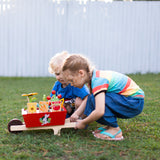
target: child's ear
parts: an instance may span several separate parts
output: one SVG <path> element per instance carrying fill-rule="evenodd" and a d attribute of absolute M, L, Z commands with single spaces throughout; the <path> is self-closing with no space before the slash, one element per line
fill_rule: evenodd
<path fill-rule="evenodd" d="M 84 70 L 79 70 L 80 75 L 83 76 L 85 75 Z"/>

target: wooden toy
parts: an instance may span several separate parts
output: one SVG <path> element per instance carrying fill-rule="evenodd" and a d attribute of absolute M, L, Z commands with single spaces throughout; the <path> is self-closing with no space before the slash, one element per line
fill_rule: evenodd
<path fill-rule="evenodd" d="M 27 109 L 28 113 L 36 113 L 37 107 L 37 103 L 33 102 L 31 103 L 27 103 Z"/>
<path fill-rule="evenodd" d="M 24 94 L 21 95 L 23 96 L 27 96 L 28 103 L 29 102 L 35 102 L 36 100 L 36 98 L 32 96 L 39 94 L 35 92 L 34 93 Z"/>
<path fill-rule="evenodd" d="M 70 122 L 69 119 L 65 119 L 66 117 L 67 112 L 64 106 L 63 107 L 64 99 L 58 99 L 62 97 L 60 95 L 56 97 L 55 92 L 54 95 L 52 97 L 48 96 L 47 97 L 43 96 L 43 101 L 41 101 L 38 103 L 32 101 L 35 101 L 35 98 L 33 98 L 33 95 L 37 95 L 39 93 L 31 93 L 29 94 L 22 94 L 22 96 L 27 96 L 28 103 L 27 104 L 27 109 L 23 108 L 22 110 L 22 114 L 24 121 L 25 122 L 22 122 L 18 119 L 12 119 L 8 124 L 8 131 L 12 133 L 17 133 L 22 131 L 31 130 L 49 129 L 53 129 L 54 131 L 54 135 L 60 135 L 60 130 L 63 128 L 73 128 L 76 126 L 76 122 Z M 49 101 L 44 101 L 47 100 Z"/>
<path fill-rule="evenodd" d="M 48 112 L 48 102 L 42 101 L 40 101 L 39 104 L 39 112 Z"/>

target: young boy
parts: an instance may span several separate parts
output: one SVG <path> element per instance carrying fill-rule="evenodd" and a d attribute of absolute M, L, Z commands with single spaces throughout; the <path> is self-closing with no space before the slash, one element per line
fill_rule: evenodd
<path fill-rule="evenodd" d="M 61 52 L 63 53 L 58 53 L 53 57 L 51 59 L 49 63 L 49 67 L 48 69 L 51 74 L 55 74 L 57 80 L 54 85 L 52 89 L 52 91 L 55 90 L 57 95 L 61 94 L 62 98 L 66 99 L 65 100 L 65 104 L 64 105 L 67 110 L 67 116 L 66 118 L 70 117 L 70 116 L 74 111 L 76 109 L 80 106 L 83 101 L 87 100 L 87 97 L 89 93 L 88 87 L 84 86 L 80 89 L 72 86 L 70 84 L 66 83 L 61 73 L 61 69 L 63 62 L 69 55 L 66 51 Z M 50 97 L 51 96 L 53 95 L 51 91 Z"/>
<path fill-rule="evenodd" d="M 91 68 L 89 63 L 87 59 L 80 55 L 71 55 L 66 59 L 62 68 L 63 74 L 66 78 L 67 82 L 76 87 L 81 88 L 84 84 L 88 83 L 89 84 L 93 94 L 88 97 L 87 103 L 83 103 L 74 113 L 70 118 L 71 121 L 77 121 L 76 128 L 81 129 L 85 128 L 86 125 L 94 121 L 96 121 L 101 124 L 106 125 L 106 127 L 102 127 L 98 129 L 93 133 L 95 137 L 107 140 L 122 140 L 123 138 L 122 132 L 117 123 L 117 118 L 123 118 L 125 119 L 134 117 L 142 112 L 144 103 L 144 92 L 139 87 L 132 79 L 127 76 L 117 72 L 111 71 L 101 71 Z M 82 120 L 77 120 L 83 111 L 86 116 L 89 116 Z"/>

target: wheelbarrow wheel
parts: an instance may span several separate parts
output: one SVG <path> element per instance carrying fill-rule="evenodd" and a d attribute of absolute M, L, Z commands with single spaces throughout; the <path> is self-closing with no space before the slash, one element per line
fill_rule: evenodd
<path fill-rule="evenodd" d="M 23 123 L 18 119 L 12 119 L 8 124 L 8 131 L 11 133 L 16 133 L 14 134 L 19 133 L 23 131 L 11 131 L 11 126 L 16 125 L 23 125 Z"/>

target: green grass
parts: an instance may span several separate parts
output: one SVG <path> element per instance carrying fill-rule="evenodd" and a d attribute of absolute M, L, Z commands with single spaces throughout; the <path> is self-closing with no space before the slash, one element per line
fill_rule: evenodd
<path fill-rule="evenodd" d="M 7 127 L 9 121 L 14 118 L 18 118 L 23 122 L 23 118 L 21 114 L 21 110 L 26 104 L 26 98 L 21 96 L 22 93 L 38 92 L 37 98 L 41 101 L 43 94 L 49 95 L 51 89 L 55 79 L 51 78 L 9 78 L 1 77 L 0 80 L 0 159 L 7 159 L 9 160 L 14 159 L 41 160 L 45 159 L 68 160 L 91 160 L 95 159 L 100 160 L 122 160 L 120 159 L 129 160 L 135 159 L 144 160 L 156 160 L 160 159 L 160 74 L 148 74 L 144 75 L 136 74 L 134 75 L 130 75 L 140 86 L 145 92 L 145 104 L 143 112 L 138 116 L 134 118 L 126 120 L 119 119 L 119 124 L 124 134 L 125 140 L 119 142 L 109 141 L 105 141 L 94 138 L 92 134 L 93 129 L 94 130 L 101 125 L 95 122 L 89 125 L 89 129 L 85 130 L 63 129 L 61 131 L 61 136 L 54 136 L 53 131 L 51 130 L 27 131 L 17 134 L 9 133 Z"/>

